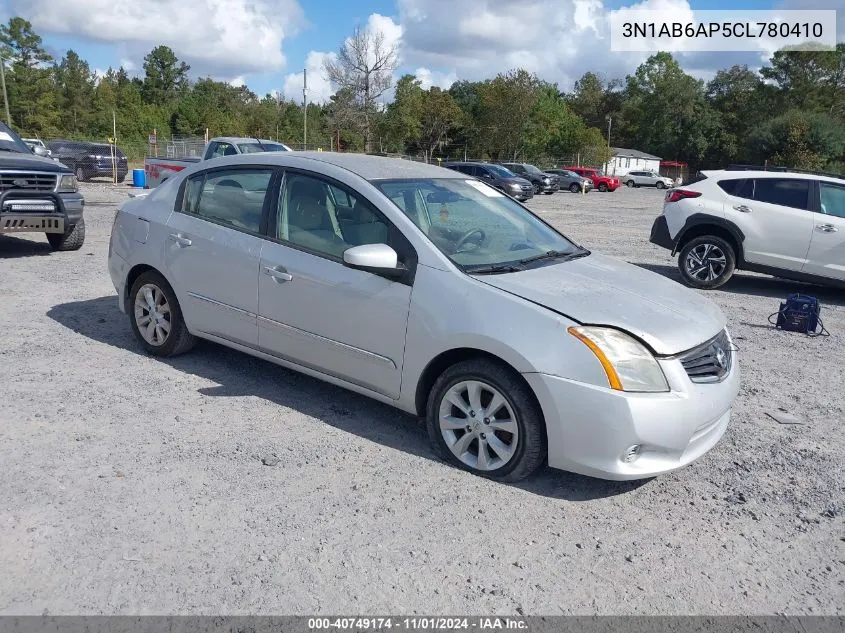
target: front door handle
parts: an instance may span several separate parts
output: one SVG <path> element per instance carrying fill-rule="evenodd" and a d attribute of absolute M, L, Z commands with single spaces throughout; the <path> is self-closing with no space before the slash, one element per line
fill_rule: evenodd
<path fill-rule="evenodd" d="M 269 276 L 277 283 L 292 281 L 292 275 L 287 272 L 283 267 L 274 267 L 266 266 L 262 268 L 264 273 Z"/>
<path fill-rule="evenodd" d="M 170 234 L 169 237 L 172 240 L 180 247 L 189 247 L 192 245 L 192 241 L 185 237 L 180 234 Z"/>
<path fill-rule="evenodd" d="M 830 233 L 838 231 L 838 228 L 831 224 L 819 224 L 821 225 L 816 225 L 816 229 L 822 232 Z"/>
<path fill-rule="evenodd" d="M 745 205 L 738 205 L 733 207 L 736 210 L 740 212 L 746 213 L 750 213 L 752 209 Z"/>

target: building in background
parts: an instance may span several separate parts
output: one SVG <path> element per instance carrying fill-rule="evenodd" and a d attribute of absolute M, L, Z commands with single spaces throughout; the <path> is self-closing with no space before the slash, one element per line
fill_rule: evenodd
<path fill-rule="evenodd" d="M 621 176 L 626 174 L 630 171 L 648 171 L 659 172 L 660 168 L 661 158 L 641 151 L 631 149 L 611 147 L 612 157 L 604 167 L 605 173 L 610 176 Z"/>

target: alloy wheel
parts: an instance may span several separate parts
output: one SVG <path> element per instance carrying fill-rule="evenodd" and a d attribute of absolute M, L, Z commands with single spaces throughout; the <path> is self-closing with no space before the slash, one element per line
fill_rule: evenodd
<path fill-rule="evenodd" d="M 518 447 L 519 435 L 517 420 L 513 409 L 501 392 L 490 384 L 476 380 L 465 380 L 455 384 L 444 395 L 439 406 L 438 421 L 443 440 L 453 455 L 470 468 L 482 471 L 496 470 L 506 465 L 514 456 Z"/>
<path fill-rule="evenodd" d="M 709 243 L 702 243 L 691 249 L 687 255 L 685 262 L 686 271 L 692 277 L 701 281 L 709 282 L 719 278 L 725 272 L 727 265 L 727 257 L 720 247 Z"/>
<path fill-rule="evenodd" d="M 154 284 L 149 283 L 140 287 L 135 297 L 134 306 L 134 314 L 135 322 L 139 332 L 145 341 L 151 345 L 158 347 L 164 344 L 170 335 L 171 327 L 171 309 L 166 296 L 162 290 Z"/>

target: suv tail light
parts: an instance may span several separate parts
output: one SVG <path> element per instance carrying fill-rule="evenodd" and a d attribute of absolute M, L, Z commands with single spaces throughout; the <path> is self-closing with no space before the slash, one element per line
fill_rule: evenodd
<path fill-rule="evenodd" d="M 674 189 L 667 192 L 665 200 L 666 203 L 675 202 L 683 199 L 690 198 L 695 198 L 701 196 L 701 192 L 694 191 L 681 189 Z"/>

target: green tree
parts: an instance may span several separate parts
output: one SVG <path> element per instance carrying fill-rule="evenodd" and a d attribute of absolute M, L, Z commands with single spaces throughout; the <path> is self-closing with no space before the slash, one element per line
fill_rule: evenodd
<path fill-rule="evenodd" d="M 424 94 L 419 81 L 414 75 L 406 74 L 398 80 L 395 89 L 393 102 L 387 106 L 386 112 L 382 124 L 383 135 L 386 139 L 391 150 L 398 151 L 404 150 L 406 146 L 419 140 L 421 133 L 421 119 Z"/>
<path fill-rule="evenodd" d="M 419 144 L 425 153 L 426 160 L 430 160 L 433 151 L 440 146 L 449 130 L 458 125 L 461 119 L 462 112 L 450 94 L 437 87 L 432 87 L 423 93 L 420 106 L 419 121 Z"/>
<path fill-rule="evenodd" d="M 818 169 L 841 168 L 845 157 L 845 129 L 826 113 L 794 110 L 765 122 L 752 131 L 750 136 L 749 151 L 756 154 L 755 158 L 761 162 L 765 161 L 781 166 L 804 169 Z"/>
<path fill-rule="evenodd" d="M 156 47 L 144 57 L 144 62 L 143 66 L 145 74 L 142 84 L 142 95 L 146 103 L 162 106 L 170 103 L 179 97 L 184 95 L 189 86 L 188 74 L 190 66 L 177 58 L 174 52 L 167 46 L 161 45 Z"/>
<path fill-rule="evenodd" d="M 94 114 L 95 79 L 87 62 L 81 59 L 77 53 L 69 49 L 66 54 L 55 68 L 55 80 L 58 91 L 62 128 L 74 135 L 82 134 L 91 128 L 91 119 Z"/>
<path fill-rule="evenodd" d="M 530 114 L 537 101 L 540 79 L 520 68 L 498 76 L 479 87 L 479 127 L 486 142 L 486 151 L 495 159 L 502 157 L 515 160 L 524 147 L 525 132 Z"/>

